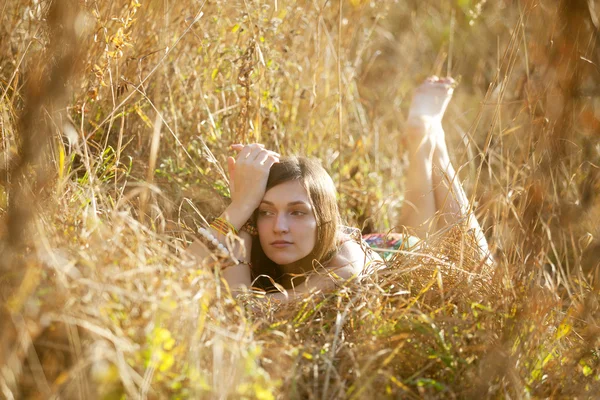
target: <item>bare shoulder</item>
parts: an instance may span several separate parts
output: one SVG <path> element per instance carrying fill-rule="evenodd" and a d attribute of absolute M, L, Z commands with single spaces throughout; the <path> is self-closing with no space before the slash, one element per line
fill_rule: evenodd
<path fill-rule="evenodd" d="M 363 245 L 360 244 L 353 240 L 348 240 L 341 245 L 337 253 L 326 268 L 334 270 L 338 276 L 349 278 L 351 275 L 360 274 L 368 263 L 375 261 L 381 261 L 381 258 L 376 254 Z"/>
<path fill-rule="evenodd" d="M 371 262 L 383 262 L 379 256 L 365 245 L 364 246 L 354 240 L 349 240 L 342 243 L 337 253 L 330 262 L 325 265 L 326 274 L 315 274 L 301 284 L 299 289 L 294 289 L 296 294 L 303 293 L 307 293 L 314 289 L 323 290 L 329 290 L 336 287 L 336 282 L 343 281 L 362 276 Z"/>

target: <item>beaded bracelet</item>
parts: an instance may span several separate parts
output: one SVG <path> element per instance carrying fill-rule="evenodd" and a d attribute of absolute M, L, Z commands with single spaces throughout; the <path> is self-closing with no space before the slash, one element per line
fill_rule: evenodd
<path fill-rule="evenodd" d="M 209 230 L 203 228 L 199 228 L 198 230 L 199 234 L 211 244 L 218 250 L 219 250 L 221 254 L 218 254 L 224 257 L 230 257 L 230 254 L 226 247 L 221 243 L 218 240 Z"/>
<path fill-rule="evenodd" d="M 225 219 L 221 217 L 217 217 L 209 226 L 218 232 L 226 236 L 229 232 L 233 231 L 235 234 L 239 234 L 237 230 L 230 222 Z"/>
<path fill-rule="evenodd" d="M 249 261 L 236 260 L 222 243 L 220 243 L 216 237 L 208 230 L 203 228 L 199 228 L 198 231 L 200 235 L 216 248 L 220 253 L 218 255 L 224 258 L 229 258 L 233 260 L 233 264 L 230 264 L 223 267 L 224 269 L 232 266 L 241 264 L 245 264 L 252 268 L 252 263 Z"/>

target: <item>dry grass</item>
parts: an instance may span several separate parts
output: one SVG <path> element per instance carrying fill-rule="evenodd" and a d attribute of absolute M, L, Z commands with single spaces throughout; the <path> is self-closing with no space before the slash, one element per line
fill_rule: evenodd
<path fill-rule="evenodd" d="M 0 167 L 0 393 L 2 398 L 400 398 L 593 398 L 600 388 L 598 275 L 600 254 L 600 206 L 598 202 L 600 154 L 598 1 L 571 0 L 475 1 L 322 1 L 85 1 L 4 1 L 0 6 L 0 128 L 2 137 Z M 227 180 L 222 168 L 231 142 L 260 141 L 281 152 L 318 156 L 337 182 L 345 220 L 366 232 L 391 230 L 402 199 L 402 128 L 413 87 L 431 73 L 450 73 L 461 81 L 444 123 L 458 165 L 497 260 L 493 270 L 484 269 L 472 250 L 472 238 L 457 228 L 444 237 L 432 238 L 418 254 L 400 254 L 387 267 L 363 282 L 352 282 L 333 293 L 312 296 L 294 305 L 260 304 L 251 298 L 235 303 L 218 277 L 218 265 L 195 266 L 182 252 L 195 229 L 226 206 Z"/>

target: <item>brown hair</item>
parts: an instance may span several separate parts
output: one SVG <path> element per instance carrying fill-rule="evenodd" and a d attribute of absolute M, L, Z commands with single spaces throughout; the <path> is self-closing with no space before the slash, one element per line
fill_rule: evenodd
<path fill-rule="evenodd" d="M 291 156 L 283 158 L 271 167 L 267 183 L 266 190 L 286 182 L 296 180 L 300 181 L 307 191 L 315 216 L 317 224 L 317 240 L 313 250 L 302 262 L 310 266 L 316 261 L 323 263 L 329 260 L 337 250 L 337 234 L 340 223 L 340 219 L 335 186 L 330 176 L 317 160 L 304 157 Z M 269 277 L 276 281 L 282 276 L 282 272 L 276 264 L 266 256 L 260 244 L 258 237 L 253 237 L 251 259 L 253 267 L 252 278 L 257 280 L 255 285 L 267 289 L 272 287 Z M 256 222 L 256 211 L 253 218 Z"/>

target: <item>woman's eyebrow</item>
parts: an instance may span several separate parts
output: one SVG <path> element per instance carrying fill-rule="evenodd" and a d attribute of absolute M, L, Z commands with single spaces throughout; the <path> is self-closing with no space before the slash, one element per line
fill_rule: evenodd
<path fill-rule="evenodd" d="M 297 205 L 304 205 L 309 206 L 309 204 L 307 202 L 303 201 L 294 201 L 289 203 L 288 202 L 288 206 Z"/>
<path fill-rule="evenodd" d="M 304 201 L 299 200 L 297 201 L 293 201 L 288 203 L 288 206 L 299 205 L 304 205 L 309 206 L 309 204 L 308 203 Z M 263 200 L 260 202 L 269 205 L 274 206 L 274 203 L 267 200 Z"/>

